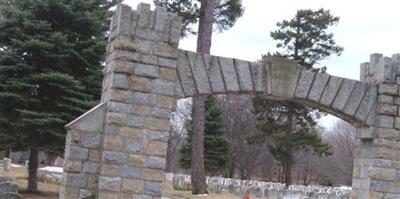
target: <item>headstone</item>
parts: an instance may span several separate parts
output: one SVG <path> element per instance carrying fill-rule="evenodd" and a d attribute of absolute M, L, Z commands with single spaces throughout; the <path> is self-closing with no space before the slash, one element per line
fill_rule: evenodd
<path fill-rule="evenodd" d="M 9 193 L 0 193 L 0 199 L 22 199 L 22 196 L 16 193 L 12 193 L 8 192 Z"/>
<path fill-rule="evenodd" d="M 18 187 L 15 183 L 11 182 L 2 182 L 4 183 L 0 183 L 0 193 L 4 193 L 9 192 L 17 193 L 18 191 Z"/>
<path fill-rule="evenodd" d="M 57 167 L 64 167 L 64 159 L 60 157 L 58 157 L 55 159 L 54 166 Z"/>
<path fill-rule="evenodd" d="M 287 195 L 282 197 L 284 198 L 282 199 L 301 199 L 303 198 L 299 195 Z"/>
<path fill-rule="evenodd" d="M 3 158 L 3 170 L 7 172 L 11 170 L 11 164 L 12 162 L 10 158 Z"/>
<path fill-rule="evenodd" d="M 14 180 L 12 178 L 3 176 L 0 176 L 0 183 L 8 182 L 12 182 Z"/>

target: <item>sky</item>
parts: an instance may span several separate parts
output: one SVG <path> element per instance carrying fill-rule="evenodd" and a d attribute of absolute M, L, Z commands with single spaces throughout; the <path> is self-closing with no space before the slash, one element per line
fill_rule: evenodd
<path fill-rule="evenodd" d="M 285 19 L 292 19 L 298 9 L 311 9 L 316 10 L 320 8 L 329 9 L 332 15 L 340 17 L 338 25 L 329 29 L 333 33 L 337 44 L 345 48 L 341 56 L 330 56 L 319 64 L 328 68 L 327 72 L 332 75 L 359 80 L 359 67 L 360 63 L 369 61 L 370 54 L 375 53 L 380 53 L 386 56 L 390 56 L 396 53 L 400 53 L 400 22 L 399 13 L 400 1 L 396 0 L 382 0 L 378 1 L 370 0 L 277 0 L 273 1 L 265 0 L 242 0 L 245 10 L 244 14 L 236 23 L 234 27 L 222 33 L 214 33 L 212 41 L 211 54 L 221 56 L 238 58 L 250 61 L 254 61 L 260 58 L 262 54 L 278 51 L 275 47 L 276 44 L 269 35 L 271 31 L 276 29 L 276 23 Z M 192 36 L 187 38 L 181 39 L 179 47 L 182 49 L 195 51 L 196 47 L 196 37 Z M 123 3 L 130 5 L 135 9 L 137 4 L 141 2 L 152 4 L 152 0 L 125 0 Z M 332 117 L 322 118 L 321 124 L 327 127 L 331 126 L 333 122 Z"/>

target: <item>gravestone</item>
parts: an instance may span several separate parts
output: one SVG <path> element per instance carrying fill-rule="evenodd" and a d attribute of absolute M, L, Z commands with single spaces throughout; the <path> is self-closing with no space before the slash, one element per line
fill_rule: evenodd
<path fill-rule="evenodd" d="M 9 158 L 3 158 L 3 170 L 7 172 L 11 170 L 11 168 L 12 160 Z"/>

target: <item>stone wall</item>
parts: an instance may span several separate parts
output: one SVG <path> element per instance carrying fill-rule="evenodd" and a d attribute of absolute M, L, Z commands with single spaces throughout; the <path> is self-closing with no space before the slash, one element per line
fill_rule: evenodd
<path fill-rule="evenodd" d="M 399 68 L 399 54 L 393 55 L 393 58 L 384 57 L 380 54 L 371 54 L 370 63 L 361 63 L 361 79 L 369 82 L 378 83 L 378 101 L 376 111 L 375 125 L 369 128 L 359 129 L 359 136 L 362 140 L 362 146 L 356 150 L 355 155 L 353 174 L 353 198 L 394 198 L 400 198 L 400 116 L 400 106 L 399 86 L 400 80 L 398 76 Z"/>

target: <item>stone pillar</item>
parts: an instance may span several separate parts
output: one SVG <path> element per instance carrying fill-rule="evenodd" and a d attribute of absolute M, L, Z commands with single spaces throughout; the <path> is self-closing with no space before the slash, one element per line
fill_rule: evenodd
<path fill-rule="evenodd" d="M 103 82 L 101 103 L 66 126 L 67 131 L 64 172 L 60 194 L 60 198 L 67 199 L 85 198 L 114 199 L 120 198 L 127 199 L 161 199 L 168 135 L 170 114 L 176 107 L 176 92 L 177 76 L 176 72 L 177 58 L 177 49 L 180 37 L 181 25 L 181 18 L 174 14 L 168 13 L 162 8 L 157 7 L 154 11 L 150 11 L 150 5 L 140 4 L 136 10 L 121 4 L 116 8 L 111 21 L 107 50 L 106 65 L 103 71 L 104 77 Z"/>
<path fill-rule="evenodd" d="M 118 6 L 113 16 L 110 29 L 110 35 L 107 50 L 107 63 L 103 71 L 104 75 L 102 101 L 107 102 L 107 110 L 105 118 L 100 167 L 100 174 L 98 180 L 98 199 L 123 198 L 161 198 L 163 185 L 165 161 L 167 147 L 170 113 L 175 109 L 176 103 L 175 90 L 177 79 L 176 70 L 177 60 L 177 51 L 181 28 L 181 18 L 174 14 L 168 13 L 163 8 L 157 7 L 154 11 L 150 11 L 150 4 L 139 4 L 136 10 L 132 10 L 129 6 L 123 5 Z"/>
<path fill-rule="evenodd" d="M 361 64 L 361 80 L 378 84 L 377 102 L 375 121 L 375 126 L 371 127 L 360 128 L 358 133 L 362 143 L 355 153 L 353 176 L 353 184 L 352 199 L 400 198 L 400 116 L 399 107 L 400 103 L 399 86 L 396 82 L 399 82 L 398 71 L 398 61 L 385 57 L 380 54 L 372 54 L 370 62 Z"/>

